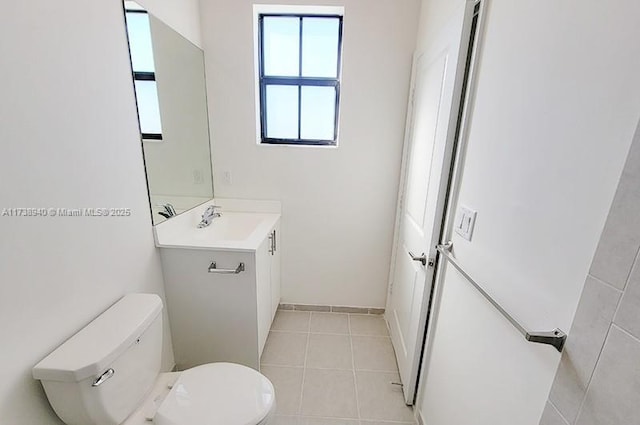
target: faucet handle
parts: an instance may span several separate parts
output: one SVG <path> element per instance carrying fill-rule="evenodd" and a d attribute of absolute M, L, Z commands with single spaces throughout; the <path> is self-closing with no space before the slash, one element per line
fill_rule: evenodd
<path fill-rule="evenodd" d="M 221 215 L 220 213 L 216 212 L 216 208 L 220 208 L 219 206 L 213 205 L 209 205 L 205 210 L 202 215 L 202 221 L 196 226 L 199 228 L 203 228 L 209 226 L 215 217 L 220 217 Z"/>
<path fill-rule="evenodd" d="M 214 205 L 209 205 L 203 213 L 203 217 L 214 215 L 216 212 L 216 208 L 221 208 L 220 206 Z"/>

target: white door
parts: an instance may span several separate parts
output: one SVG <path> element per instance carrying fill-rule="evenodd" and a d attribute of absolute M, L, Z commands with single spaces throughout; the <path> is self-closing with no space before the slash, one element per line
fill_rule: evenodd
<path fill-rule="evenodd" d="M 405 173 L 398 209 L 398 220 L 391 275 L 391 283 L 386 315 L 396 355 L 406 403 L 413 404 L 417 381 L 434 270 L 428 260 L 436 256 L 435 247 L 439 241 L 452 157 L 470 30 L 470 24 L 473 13 L 473 2 L 470 1 L 443 29 L 423 51 L 417 54 L 414 62 L 412 92 L 409 108 L 404 164 Z"/>

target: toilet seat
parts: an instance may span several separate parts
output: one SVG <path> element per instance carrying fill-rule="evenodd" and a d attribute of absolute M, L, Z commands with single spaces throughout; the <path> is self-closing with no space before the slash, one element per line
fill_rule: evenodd
<path fill-rule="evenodd" d="M 169 393 L 159 407 L 153 419 L 155 425 L 258 425 L 262 424 L 274 408 L 275 394 L 273 386 L 267 378 L 258 372 L 248 367 L 230 363 L 212 363 L 195 367 L 182 372 Z"/>

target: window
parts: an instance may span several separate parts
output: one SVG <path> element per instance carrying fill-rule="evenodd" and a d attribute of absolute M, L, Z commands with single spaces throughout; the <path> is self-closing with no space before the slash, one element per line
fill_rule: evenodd
<path fill-rule="evenodd" d="M 148 13 L 134 2 L 129 1 L 125 3 L 125 11 L 127 31 L 137 105 L 139 122 L 143 140 L 162 141 L 162 130 L 154 61 L 150 22 Z"/>
<path fill-rule="evenodd" d="M 338 132 L 342 31 L 342 14 L 284 13 L 257 13 L 258 37 L 258 83 L 260 142 L 268 144 L 313 145 L 336 145 Z"/>

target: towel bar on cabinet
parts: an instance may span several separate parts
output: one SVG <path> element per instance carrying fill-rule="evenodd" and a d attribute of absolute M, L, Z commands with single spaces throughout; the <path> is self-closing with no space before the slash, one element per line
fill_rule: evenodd
<path fill-rule="evenodd" d="M 227 274 L 238 274 L 241 272 L 245 271 L 245 266 L 243 262 L 240 262 L 236 269 L 221 269 L 217 268 L 217 265 L 215 261 L 210 263 L 210 265 L 208 269 L 208 273 Z"/>

